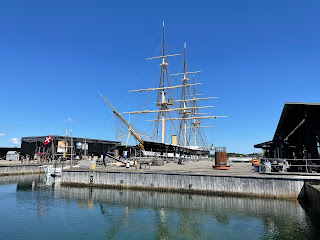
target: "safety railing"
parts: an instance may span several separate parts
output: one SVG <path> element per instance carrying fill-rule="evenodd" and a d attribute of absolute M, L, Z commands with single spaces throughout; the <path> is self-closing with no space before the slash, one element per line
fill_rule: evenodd
<path fill-rule="evenodd" d="M 261 173 L 263 164 L 268 160 L 271 164 L 272 169 L 276 169 L 278 168 L 280 169 L 284 167 L 286 162 L 289 164 L 290 172 L 305 172 L 307 173 L 320 172 L 320 159 L 296 159 L 276 158 L 263 158 L 260 160 L 259 169 L 259 173 L 260 171 Z"/>

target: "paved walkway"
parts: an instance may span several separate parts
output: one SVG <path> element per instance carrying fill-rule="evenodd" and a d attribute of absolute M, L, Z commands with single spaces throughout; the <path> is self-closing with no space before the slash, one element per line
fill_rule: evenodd
<path fill-rule="evenodd" d="M 24 164 L 22 165 L 27 164 L 35 164 L 33 161 L 29 163 L 29 161 L 25 162 L 26 163 L 21 163 L 21 161 L 14 161 L 0 160 L 0 166 L 3 165 L 19 165 Z M 37 162 L 36 164 L 38 164 Z"/>
<path fill-rule="evenodd" d="M 137 168 L 129 168 L 121 167 L 114 165 L 109 165 L 106 167 L 97 167 L 96 170 L 99 171 L 132 172 L 158 173 L 169 174 L 184 174 L 201 175 L 222 176 L 245 177 L 268 178 L 274 178 L 297 179 L 316 179 L 320 180 L 320 173 L 279 173 L 261 174 L 257 172 L 254 172 L 253 167 L 250 163 L 243 162 L 243 163 L 236 162 L 230 164 L 231 168 L 228 170 L 218 170 L 211 168 L 214 162 L 210 161 L 200 161 L 198 162 L 188 162 L 182 165 L 179 165 L 171 162 L 161 166 L 148 166 L 141 169 L 137 165 Z M 37 164 L 39 163 L 29 162 L 21 163 L 21 161 L 12 161 L 0 160 L 0 166 L 33 164 Z M 77 170 L 79 168 L 74 167 L 73 170 Z"/>
<path fill-rule="evenodd" d="M 188 162 L 183 165 L 179 165 L 176 163 L 168 163 L 162 166 L 152 166 L 146 168 L 142 167 L 142 169 L 129 168 L 121 167 L 113 165 L 109 165 L 106 167 L 98 167 L 95 169 L 99 171 L 134 172 L 159 173 L 170 174 L 181 174 L 204 175 L 222 176 L 245 177 L 270 178 L 275 178 L 298 179 L 320 179 L 320 174 L 307 174 L 279 173 L 261 174 L 257 172 L 254 172 L 253 167 L 250 163 L 231 163 L 231 168 L 228 170 L 217 170 L 212 168 L 212 165 L 215 163 L 211 161 L 200 161 L 198 162 Z"/>

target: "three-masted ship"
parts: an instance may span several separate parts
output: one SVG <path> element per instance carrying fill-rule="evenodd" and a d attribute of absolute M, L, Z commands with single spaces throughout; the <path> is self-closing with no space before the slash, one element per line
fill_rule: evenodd
<path fill-rule="evenodd" d="M 182 72 L 169 75 L 168 70 L 169 62 L 166 60 L 170 57 L 175 57 L 182 54 L 167 54 L 166 51 L 164 33 L 164 24 L 163 22 L 162 37 L 161 55 L 156 57 L 146 58 L 146 60 L 160 59 L 160 73 L 159 86 L 152 88 L 134 90 L 128 92 L 145 92 L 150 91 L 157 92 L 157 99 L 155 103 L 157 109 L 153 110 L 145 110 L 120 113 L 104 98 L 101 96 L 111 108 L 117 119 L 125 126 L 129 133 L 126 136 L 132 135 L 137 140 L 142 151 L 143 156 L 157 156 L 169 158 L 189 158 L 193 159 L 208 158 L 211 146 L 205 140 L 205 135 L 203 129 L 214 127 L 213 125 L 202 125 L 202 120 L 213 119 L 226 116 L 212 116 L 200 110 L 211 108 L 214 106 L 200 106 L 200 102 L 211 99 L 216 97 L 198 97 L 203 94 L 197 93 L 196 88 L 200 83 L 196 83 L 194 75 L 200 73 L 199 71 L 188 72 L 186 68 L 186 42 L 184 45 L 184 59 Z M 135 115 L 138 114 L 155 114 L 156 118 L 148 120 L 154 122 L 154 129 L 151 140 L 143 140 L 148 136 L 138 134 L 130 123 L 124 119 L 123 114 Z M 170 77 L 180 77 L 181 83 L 174 85 L 171 84 Z M 171 142 L 167 143 L 169 123 L 171 128 L 170 131 Z M 178 95 L 177 91 L 181 92 L 179 98 L 174 96 Z"/>

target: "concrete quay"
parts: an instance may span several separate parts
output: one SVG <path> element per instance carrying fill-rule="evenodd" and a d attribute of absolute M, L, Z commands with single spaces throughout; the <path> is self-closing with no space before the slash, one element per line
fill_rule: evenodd
<path fill-rule="evenodd" d="M 174 192 L 184 192 L 206 194 L 231 195 L 290 199 L 297 199 L 305 197 L 305 181 L 320 181 L 320 174 L 307 175 L 281 174 L 261 174 L 254 172 L 251 163 L 231 163 L 231 170 L 216 170 L 212 169 L 213 162 L 209 161 L 203 161 L 199 162 L 189 162 L 184 165 L 179 165 L 175 163 L 169 163 L 162 166 L 153 166 L 140 169 L 119 167 L 111 165 L 106 167 L 99 167 L 92 171 L 76 169 L 62 171 L 61 185 L 87 186 L 109 188 L 152 190 Z"/>
<path fill-rule="evenodd" d="M 306 196 L 307 200 L 316 211 L 320 214 L 320 183 L 316 183 L 308 182 L 310 183 L 306 183 L 305 187 L 306 191 Z"/>
<path fill-rule="evenodd" d="M 42 167 L 42 164 L 34 163 L 22 163 L 19 161 L 12 161 L 0 160 L 0 176 L 17 175 L 23 174 L 27 174 L 44 173 L 44 169 L 40 168 L 41 165 Z"/>

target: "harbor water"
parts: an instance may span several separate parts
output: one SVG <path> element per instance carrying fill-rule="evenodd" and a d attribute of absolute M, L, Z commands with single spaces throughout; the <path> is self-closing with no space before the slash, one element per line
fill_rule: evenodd
<path fill-rule="evenodd" d="M 303 202 L 285 200 L 254 198 L 227 197 L 143 191 L 63 187 L 51 177 L 47 177 L 43 175 L 25 175 L 0 177 L 0 239 L 10 240 L 29 239 L 320 239 L 320 218 L 314 210 Z"/>

